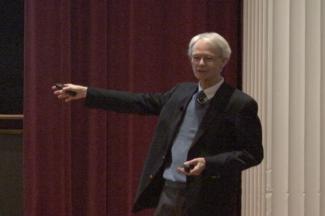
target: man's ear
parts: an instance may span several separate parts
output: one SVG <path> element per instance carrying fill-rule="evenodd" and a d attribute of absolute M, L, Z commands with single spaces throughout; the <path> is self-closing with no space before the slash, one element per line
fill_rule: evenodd
<path fill-rule="evenodd" d="M 227 64 L 229 60 L 229 58 L 226 58 L 222 59 L 222 68 L 225 67 L 226 63 Z"/>

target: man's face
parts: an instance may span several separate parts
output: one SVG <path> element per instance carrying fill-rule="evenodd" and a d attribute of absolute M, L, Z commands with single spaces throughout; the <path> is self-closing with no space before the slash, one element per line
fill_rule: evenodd
<path fill-rule="evenodd" d="M 204 84 L 208 87 L 216 83 L 220 80 L 220 73 L 224 64 L 224 62 L 221 57 L 220 55 L 216 54 L 216 52 L 212 45 L 210 44 L 206 41 L 201 39 L 201 40 L 197 41 L 195 45 L 193 46 L 192 51 L 191 62 L 194 75 L 200 82 L 202 84 Z"/>

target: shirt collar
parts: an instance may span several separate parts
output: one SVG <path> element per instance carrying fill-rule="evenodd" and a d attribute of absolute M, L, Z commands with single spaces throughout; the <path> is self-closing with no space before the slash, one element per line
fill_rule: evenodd
<path fill-rule="evenodd" d="M 198 84 L 199 88 L 198 90 L 200 91 L 203 90 L 205 94 L 206 94 L 207 98 L 210 99 L 214 96 L 217 91 L 224 82 L 224 78 L 222 76 L 221 79 L 219 82 L 212 86 L 208 88 L 204 89 L 204 91 L 203 88 L 199 85 L 201 84 Z"/>

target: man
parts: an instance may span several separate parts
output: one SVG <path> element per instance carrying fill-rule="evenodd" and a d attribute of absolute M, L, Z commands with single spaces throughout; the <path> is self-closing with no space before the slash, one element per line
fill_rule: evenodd
<path fill-rule="evenodd" d="M 159 119 L 154 137 L 152 142 L 139 185 L 133 209 L 135 212 L 145 208 L 156 207 L 155 216 L 240 216 L 241 188 L 241 171 L 255 165 L 259 164 L 263 158 L 261 127 L 257 112 L 258 106 L 254 99 L 242 92 L 229 86 L 221 75 L 222 70 L 230 58 L 231 50 L 226 40 L 217 33 L 204 33 L 193 37 L 189 44 L 188 53 L 191 62 L 194 75 L 199 83 L 181 83 L 166 93 L 144 94 L 99 89 L 71 84 L 65 84 L 61 90 L 53 86 L 55 96 L 67 102 L 84 98 L 86 106 L 121 112 L 159 115 Z"/>

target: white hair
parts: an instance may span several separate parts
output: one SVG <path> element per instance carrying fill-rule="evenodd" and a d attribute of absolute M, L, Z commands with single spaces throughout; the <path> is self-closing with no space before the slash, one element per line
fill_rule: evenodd
<path fill-rule="evenodd" d="M 200 40 L 204 40 L 211 44 L 215 49 L 217 55 L 221 54 L 221 56 L 224 60 L 228 61 L 230 58 L 231 53 L 231 49 L 228 43 L 224 37 L 215 32 L 209 32 L 205 33 L 202 33 L 197 35 L 192 38 L 189 44 L 188 49 L 188 56 L 191 57 L 192 55 L 192 50 L 194 45 Z"/>

